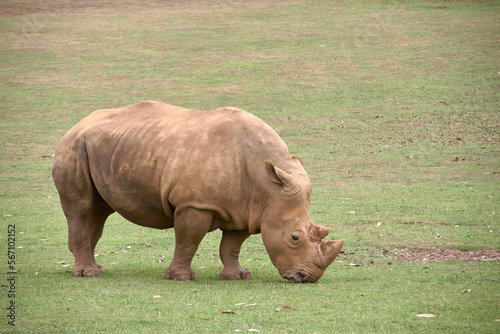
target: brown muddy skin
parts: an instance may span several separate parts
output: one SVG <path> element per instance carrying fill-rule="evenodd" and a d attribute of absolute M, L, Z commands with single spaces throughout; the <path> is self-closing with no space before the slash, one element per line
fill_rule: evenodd
<path fill-rule="evenodd" d="M 218 229 L 223 231 L 220 247 L 220 256 L 224 266 L 219 278 L 232 280 L 251 279 L 251 274 L 240 266 L 238 259 L 241 245 L 250 235 L 260 233 L 271 260 L 283 277 L 293 282 L 313 282 L 318 280 L 340 251 L 343 241 L 322 241 L 328 233 L 328 228 L 312 224 L 309 214 L 311 184 L 300 160 L 291 156 L 284 142 L 267 124 L 251 114 L 236 108 L 224 108 L 202 111 L 183 108 L 156 102 L 144 102 L 122 108 L 96 111 L 75 125 L 61 140 L 54 155 L 53 176 L 67 220 L 69 233 L 68 245 L 75 258 L 74 276 L 98 276 L 104 269 L 94 260 L 94 249 L 102 234 L 104 223 L 109 215 L 116 212 L 135 224 L 158 229 L 174 228 L 176 242 L 173 260 L 164 275 L 166 279 L 193 280 L 195 276 L 190 262 L 206 232 Z"/>

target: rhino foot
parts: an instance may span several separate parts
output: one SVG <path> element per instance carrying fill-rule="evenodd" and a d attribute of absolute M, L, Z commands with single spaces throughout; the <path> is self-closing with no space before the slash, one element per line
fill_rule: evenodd
<path fill-rule="evenodd" d="M 104 268 L 99 264 L 96 263 L 90 266 L 81 266 L 75 265 L 75 266 L 72 272 L 72 276 L 77 277 L 95 277 L 100 276 L 100 274 L 104 272 Z"/>
<path fill-rule="evenodd" d="M 252 280 L 252 276 L 250 272 L 240 267 L 238 268 L 232 268 L 228 270 L 227 271 L 225 267 L 223 270 L 220 274 L 219 276 L 219 280 L 243 280 L 241 279 L 248 280 Z"/>
<path fill-rule="evenodd" d="M 182 269 L 176 268 L 178 269 L 171 269 L 170 267 L 165 270 L 164 274 L 164 278 L 169 280 L 186 281 L 191 280 L 195 280 L 195 275 L 194 271 L 190 268 L 188 270 Z"/>

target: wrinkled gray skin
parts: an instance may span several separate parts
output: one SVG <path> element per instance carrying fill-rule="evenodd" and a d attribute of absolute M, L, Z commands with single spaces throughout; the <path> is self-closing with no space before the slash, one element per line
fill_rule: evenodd
<path fill-rule="evenodd" d="M 225 108 L 203 111 L 187 109 L 156 102 L 143 102 L 128 107 L 94 112 L 78 123 L 63 137 L 56 150 L 53 163 L 53 177 L 68 224 L 69 235 L 68 245 L 75 258 L 73 276 L 98 276 L 104 268 L 95 262 L 94 249 L 102 234 L 104 223 L 109 215 L 116 212 L 135 224 L 159 229 L 174 228 L 176 240 L 174 258 L 164 274 L 166 279 L 193 280 L 195 276 L 190 263 L 206 232 L 218 229 L 223 231 L 220 247 L 220 257 L 224 266 L 219 279 L 251 279 L 251 274 L 240 266 L 238 259 L 242 243 L 252 234 L 260 233 L 270 258 L 282 277 L 294 282 L 313 282 L 318 280 L 340 251 L 343 241 L 321 241 L 328 233 L 328 228 L 313 224 L 309 215 L 311 183 L 299 159 L 291 157 L 285 143 L 267 124 L 251 114 L 236 108 Z"/>

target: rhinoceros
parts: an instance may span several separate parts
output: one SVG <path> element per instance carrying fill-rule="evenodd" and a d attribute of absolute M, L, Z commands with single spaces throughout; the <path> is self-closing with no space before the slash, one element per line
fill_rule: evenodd
<path fill-rule="evenodd" d="M 293 282 L 316 282 L 342 249 L 343 240 L 322 241 L 330 229 L 312 223 L 309 213 L 311 194 L 311 183 L 300 159 L 291 156 L 286 145 L 273 129 L 256 116 L 237 108 L 221 108 L 213 110 L 194 110 L 152 101 L 148 101 L 121 108 L 95 111 L 76 124 L 61 140 L 54 154 L 52 175 L 68 225 L 68 245 L 75 258 L 72 276 L 99 276 L 105 269 L 95 261 L 94 251 L 108 216 L 115 212 L 137 225 L 159 229 L 173 228 L 175 232 L 175 246 L 173 260 L 163 274 L 166 279 L 181 280 L 195 280 L 195 274 L 191 267 L 192 258 L 205 234 L 216 229 L 222 230 L 220 253 L 223 269 L 218 278 L 228 280 L 251 279 L 251 273 L 240 266 L 239 259 L 241 245 L 250 235 L 260 233 L 267 253 L 282 277 Z"/>

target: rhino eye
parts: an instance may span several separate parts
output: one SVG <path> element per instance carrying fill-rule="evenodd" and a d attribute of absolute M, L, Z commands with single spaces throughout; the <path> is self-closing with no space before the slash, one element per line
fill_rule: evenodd
<path fill-rule="evenodd" d="M 290 235 L 290 239 L 289 241 L 292 246 L 298 246 L 301 242 L 302 238 L 304 234 L 302 231 L 298 230 L 299 231 L 293 231 Z"/>

